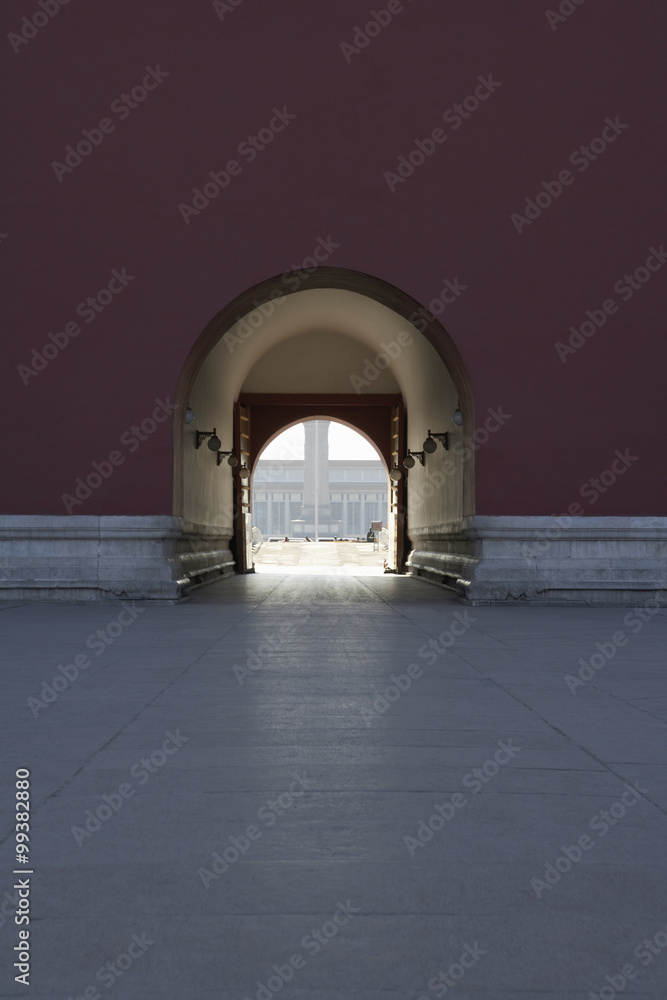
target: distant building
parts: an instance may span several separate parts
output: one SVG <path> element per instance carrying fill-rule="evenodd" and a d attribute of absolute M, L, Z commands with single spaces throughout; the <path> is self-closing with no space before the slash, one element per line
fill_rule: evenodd
<path fill-rule="evenodd" d="M 382 521 L 386 526 L 388 517 L 388 478 L 381 460 L 328 460 L 328 437 L 329 421 L 310 421 L 305 424 L 305 460 L 258 460 L 253 478 L 252 516 L 254 525 L 266 536 L 315 537 L 350 537 L 365 536 L 373 521 Z"/>

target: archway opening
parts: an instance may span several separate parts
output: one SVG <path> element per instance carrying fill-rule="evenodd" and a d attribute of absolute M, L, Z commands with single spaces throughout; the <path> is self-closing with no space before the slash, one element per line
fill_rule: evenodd
<path fill-rule="evenodd" d="M 253 569 L 250 477 L 263 448 L 286 426 L 315 418 L 345 421 L 367 434 L 379 450 L 392 480 L 390 570 L 422 575 L 455 587 L 466 572 L 472 554 L 465 521 L 474 511 L 473 464 L 464 445 L 475 423 L 472 391 L 457 348 L 440 323 L 409 296 L 369 275 L 320 267 L 294 288 L 281 278 L 272 279 L 244 292 L 211 321 L 190 352 L 178 387 L 175 420 L 174 511 L 183 527 L 172 560 L 187 588 L 232 572 L 245 573 Z M 451 419 L 458 406 L 463 415 L 463 425 Z M 434 452 L 431 429 L 439 442 Z M 207 451 L 215 444 L 217 459 Z M 429 447 L 419 450 L 428 437 Z"/>
<path fill-rule="evenodd" d="M 381 575 L 388 564 L 390 537 L 389 527 L 391 490 L 386 464 L 379 450 L 368 437 L 343 421 L 313 418 L 290 426 L 277 434 L 265 445 L 254 466 L 251 489 L 251 507 L 254 567 L 257 572 L 340 575 Z"/>

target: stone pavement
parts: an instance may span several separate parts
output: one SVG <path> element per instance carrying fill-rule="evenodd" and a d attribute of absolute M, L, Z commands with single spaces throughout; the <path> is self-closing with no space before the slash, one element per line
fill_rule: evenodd
<path fill-rule="evenodd" d="M 3 660 L 0 897 L 0 997 L 172 1000 L 422 1000 L 451 995 L 462 1000 L 588 1000 L 593 997 L 667 998 L 667 683 L 664 666 L 667 614 L 607 609 L 465 607 L 430 585 L 402 577 L 347 578 L 260 574 L 221 581 L 178 606 L 6 606 L 0 613 Z M 14 983 L 14 784 L 16 768 L 31 769 L 31 987 Z"/>

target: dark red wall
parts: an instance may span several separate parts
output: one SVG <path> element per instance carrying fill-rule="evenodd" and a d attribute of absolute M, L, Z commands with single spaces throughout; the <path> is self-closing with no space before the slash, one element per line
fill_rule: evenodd
<path fill-rule="evenodd" d="M 16 53 L 6 36 L 41 8 L 36 1 L 4 0 L 2 15 L 9 166 L 1 221 L 7 344 L 2 376 L 6 460 L 0 509 L 7 513 L 66 513 L 61 497 L 115 449 L 126 459 L 73 513 L 170 513 L 172 492 L 172 431 L 168 420 L 132 452 L 122 434 L 151 415 L 156 398 L 173 398 L 183 362 L 202 328 L 224 305 L 252 285 L 299 264 L 323 236 L 341 244 L 326 263 L 373 274 L 426 304 L 439 294 L 444 278 L 457 279 L 468 288 L 441 316 L 468 366 L 479 416 L 499 405 L 513 417 L 477 454 L 477 511 L 494 514 L 560 513 L 579 498 L 580 486 L 609 466 L 617 448 L 638 458 L 586 514 L 664 514 L 665 362 L 663 311 L 666 265 L 624 304 L 612 286 L 667 238 L 665 222 L 657 217 L 665 161 L 661 125 L 662 4 L 585 1 L 552 30 L 541 3 L 404 0 L 403 11 L 348 63 L 340 49 L 383 3 L 243 0 L 220 19 L 212 3 L 69 2 Z M 136 278 L 42 372 L 24 384 L 16 369 L 75 317 L 77 304 L 107 284 L 111 270 L 124 268 Z M 243 170 L 199 216 L 185 224 L 177 206 L 233 157 Z M 519 236 L 509 216 L 567 167 L 575 182 Z M 562 364 L 553 345 L 610 297 L 621 307 L 585 345 Z M 383 175 L 437 126 L 449 136 L 411 177 L 391 193 Z M 236 153 L 238 144 L 284 106 L 298 117 L 250 164 Z M 116 127 L 60 184 L 51 165 L 106 116 Z M 583 174 L 568 162 L 571 152 L 600 134 L 606 116 L 630 125 Z M 456 132 L 441 114 L 474 90 L 479 74 L 502 84 Z M 109 106 L 157 65 L 170 75 L 123 121 Z"/>

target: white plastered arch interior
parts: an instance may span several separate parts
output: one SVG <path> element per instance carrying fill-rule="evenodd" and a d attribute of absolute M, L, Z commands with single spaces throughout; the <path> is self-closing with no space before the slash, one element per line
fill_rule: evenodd
<path fill-rule="evenodd" d="M 341 289 L 312 289 L 292 294 L 253 310 L 222 334 L 199 370 L 189 397 L 196 421 L 184 430 L 184 520 L 189 530 L 215 529 L 221 534 L 231 533 L 232 478 L 226 464 L 219 468 L 206 448 L 194 449 L 194 431 L 216 429 L 224 450 L 233 447 L 233 405 L 240 392 L 273 393 L 401 393 L 408 417 L 407 446 L 419 451 L 428 431 L 449 431 L 453 438 L 459 433 L 450 420 L 456 404 L 456 389 L 444 363 L 429 341 L 405 318 L 368 296 Z M 462 472 L 456 459 L 456 472 L 448 474 L 443 484 L 442 468 L 450 456 L 439 446 L 435 454 L 427 456 L 425 469 L 418 464 L 409 474 L 408 506 L 409 530 L 461 520 Z M 387 365 L 382 370 L 375 363 L 377 355 Z"/>

